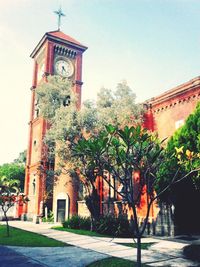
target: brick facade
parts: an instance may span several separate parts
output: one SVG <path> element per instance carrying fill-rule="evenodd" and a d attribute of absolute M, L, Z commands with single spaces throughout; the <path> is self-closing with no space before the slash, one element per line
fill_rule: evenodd
<path fill-rule="evenodd" d="M 74 72 L 72 77 L 73 85 L 73 89 L 78 95 L 77 107 L 79 110 L 81 106 L 82 84 L 82 54 L 87 48 L 72 38 L 59 31 L 46 33 L 32 52 L 31 56 L 34 60 L 34 65 L 33 80 L 31 90 L 31 107 L 29 127 L 29 136 L 27 156 L 26 174 L 25 183 L 25 193 L 30 200 L 23 211 L 31 218 L 42 214 L 45 190 L 45 175 L 40 170 L 45 168 L 47 163 L 43 153 L 45 149 L 43 138 L 49 126 L 45 120 L 36 114 L 35 107 L 35 91 L 42 78 L 44 81 L 49 74 L 54 74 L 54 61 L 57 56 L 69 57 L 74 67 Z M 152 131 L 158 132 L 159 138 L 163 139 L 172 135 L 176 129 L 182 125 L 188 116 L 194 109 L 197 103 L 200 99 L 200 77 L 197 77 L 158 96 L 147 100 L 144 104 L 145 109 L 144 120 L 144 127 Z M 89 214 L 87 209 L 83 201 L 77 202 L 78 198 L 78 189 L 71 182 L 71 177 L 61 175 L 53 190 L 53 210 L 56 221 L 61 220 L 62 215 L 65 220 L 70 215 L 78 213 Z M 110 189 L 105 187 L 104 183 L 99 179 L 99 190 L 101 206 L 101 213 L 107 209 L 108 195 L 114 194 Z M 157 206 L 152 207 L 152 221 L 157 215 Z M 113 206 L 113 210 L 119 209 L 120 202 L 117 198 Z M 58 159 L 55 159 L 55 167 L 59 159 Z M 141 214 L 144 212 L 141 204 Z M 58 211 L 60 208 L 60 216 Z"/>
<path fill-rule="evenodd" d="M 159 138 L 161 139 L 168 138 L 184 123 L 188 116 L 192 113 L 200 99 L 200 76 L 193 79 L 164 93 L 159 96 L 155 97 L 151 99 L 146 102 L 147 106 L 146 125 L 147 128 L 152 130 L 158 132 Z"/>
<path fill-rule="evenodd" d="M 25 206 L 24 211 L 28 216 L 29 218 L 33 218 L 42 214 L 45 207 L 43 207 L 46 188 L 45 184 L 46 178 L 44 170 L 49 167 L 45 156 L 46 148 L 44 144 L 43 139 L 49 127 L 48 123 L 40 116 L 37 110 L 37 103 L 35 91 L 42 80 L 46 81 L 48 75 L 53 75 L 55 71 L 54 66 L 56 58 L 68 59 L 74 67 L 73 75 L 70 78 L 73 84 L 72 90 L 76 92 L 78 97 L 77 104 L 77 108 L 80 109 L 81 102 L 82 74 L 82 54 L 87 48 L 71 37 L 59 31 L 53 31 L 45 34 L 35 48 L 31 54 L 34 61 L 33 74 L 33 78 L 31 90 L 31 106 L 29 126 L 29 137 L 27 155 L 26 173 L 25 182 L 25 194 L 29 196 L 30 201 Z M 57 202 L 60 200 L 61 205 L 65 200 L 66 204 L 65 218 L 67 218 L 69 214 L 73 214 L 77 212 L 77 198 L 74 187 L 71 186 L 70 178 L 63 177 L 61 176 L 59 181 L 54 188 L 53 205 L 54 214 L 57 216 Z"/>

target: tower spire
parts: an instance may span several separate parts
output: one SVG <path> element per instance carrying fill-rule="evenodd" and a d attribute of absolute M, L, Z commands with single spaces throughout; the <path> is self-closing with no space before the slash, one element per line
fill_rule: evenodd
<path fill-rule="evenodd" d="M 61 6 L 57 11 L 54 11 L 54 12 L 58 17 L 58 32 L 60 30 L 61 22 L 61 17 L 66 15 L 62 12 Z"/>

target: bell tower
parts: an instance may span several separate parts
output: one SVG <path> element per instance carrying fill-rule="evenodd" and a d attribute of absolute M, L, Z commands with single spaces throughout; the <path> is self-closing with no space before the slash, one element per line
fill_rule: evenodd
<path fill-rule="evenodd" d="M 82 81 L 82 54 L 88 48 L 77 41 L 59 30 L 45 33 L 44 35 L 30 55 L 34 62 L 33 73 L 33 78 L 31 90 L 31 102 L 29 128 L 29 136 L 27 154 L 26 172 L 25 181 L 25 194 L 29 197 L 29 201 L 25 208 L 25 213 L 31 218 L 42 214 L 43 210 L 44 198 L 46 186 L 45 183 L 45 175 L 39 170 L 48 168 L 44 155 L 45 146 L 43 140 L 46 132 L 49 126 L 47 121 L 41 117 L 37 105 L 37 100 L 35 94 L 37 87 L 42 80 L 46 81 L 48 76 L 56 74 L 67 78 L 72 81 L 72 89 L 77 95 L 77 108 L 80 109 L 81 105 L 81 90 L 83 82 Z"/>

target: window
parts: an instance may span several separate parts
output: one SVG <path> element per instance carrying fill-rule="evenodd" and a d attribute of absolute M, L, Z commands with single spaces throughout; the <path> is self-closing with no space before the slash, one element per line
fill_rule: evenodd
<path fill-rule="evenodd" d="M 38 144 L 36 140 L 34 140 L 33 143 L 33 149 L 36 153 L 38 150 Z"/>
<path fill-rule="evenodd" d="M 40 110 L 39 109 L 39 104 L 38 106 L 39 102 L 38 99 L 35 99 L 34 108 L 34 119 L 39 117 Z"/>
<path fill-rule="evenodd" d="M 36 189 L 36 182 L 34 178 L 32 185 L 33 185 L 33 195 L 35 195 Z"/>

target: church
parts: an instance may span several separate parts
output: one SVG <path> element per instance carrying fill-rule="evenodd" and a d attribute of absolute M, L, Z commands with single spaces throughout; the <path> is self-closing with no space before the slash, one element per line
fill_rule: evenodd
<path fill-rule="evenodd" d="M 40 171 L 41 167 L 45 167 L 45 160 L 43 152 L 45 148 L 43 139 L 49 127 L 48 122 L 41 117 L 36 108 L 37 104 L 35 93 L 39 84 L 42 80 L 46 80 L 48 75 L 60 75 L 69 79 L 72 81 L 72 90 L 78 95 L 77 107 L 81 109 L 82 82 L 82 60 L 83 54 L 87 49 L 87 47 L 58 29 L 58 30 L 45 33 L 31 54 L 34 63 L 32 84 L 31 89 L 31 99 L 29 129 L 29 136 L 27 154 L 25 185 L 25 193 L 28 197 L 30 201 L 24 206 L 24 214 L 26 214 L 27 218 L 36 221 L 38 217 L 44 215 L 44 198 L 46 186 L 45 185 L 45 174 Z M 144 116 L 144 127 L 152 131 L 156 131 L 161 139 L 171 136 L 184 122 L 188 116 L 194 109 L 200 99 L 200 77 L 196 77 L 187 82 L 148 100 L 144 104 L 145 113 Z M 84 203 L 78 200 L 78 192 L 75 191 L 71 184 L 66 182 L 71 178 L 61 176 L 58 183 L 54 187 L 52 199 L 50 206 L 54 215 L 55 222 L 62 221 L 74 214 L 79 214 L 84 216 L 88 215 L 88 211 Z"/>

